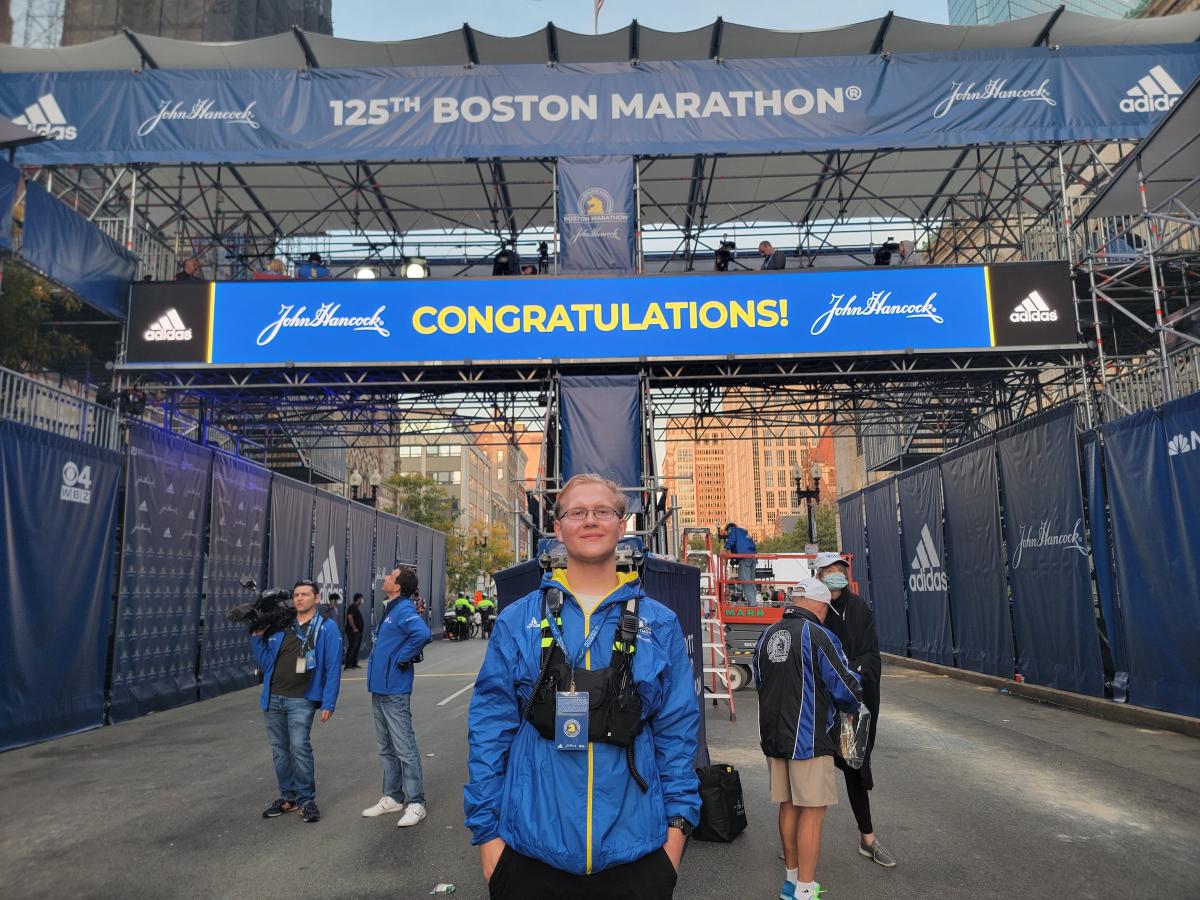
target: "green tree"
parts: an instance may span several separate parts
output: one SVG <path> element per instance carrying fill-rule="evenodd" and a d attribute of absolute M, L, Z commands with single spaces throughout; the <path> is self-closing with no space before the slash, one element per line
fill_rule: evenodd
<path fill-rule="evenodd" d="M 808 542 L 807 515 L 802 514 L 793 530 L 758 543 L 758 552 L 763 553 L 782 553 L 803 552 L 805 546 Z M 823 550 L 837 550 L 837 513 L 833 507 L 818 505 L 815 509 L 817 545 Z"/>
<path fill-rule="evenodd" d="M 450 535 L 455 529 L 455 519 L 452 501 L 440 484 L 428 477 L 413 473 L 397 473 L 390 476 L 387 482 L 398 490 L 399 513 L 402 517 Z"/>
<path fill-rule="evenodd" d="M 477 580 L 480 575 L 490 578 L 492 574 L 513 564 L 512 534 L 503 524 L 495 523 L 488 525 L 474 523 L 468 530 L 456 529 L 450 533 L 447 543 L 447 588 L 456 596 L 463 595 L 470 596 L 476 590 Z"/>
<path fill-rule="evenodd" d="M 12 260 L 5 260 L 0 275 L 0 346 L 0 365 L 19 371 L 42 368 L 55 365 L 85 355 L 89 350 L 84 343 L 71 335 L 56 330 L 47 324 L 64 313 L 79 311 L 83 306 L 77 299 L 55 290 L 49 282 Z"/>

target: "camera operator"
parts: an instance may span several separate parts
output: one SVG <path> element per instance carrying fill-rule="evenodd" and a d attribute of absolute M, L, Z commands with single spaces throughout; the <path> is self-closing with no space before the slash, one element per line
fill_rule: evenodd
<path fill-rule="evenodd" d="M 411 699 L 414 677 L 413 664 L 420 661 L 422 648 L 431 640 L 429 628 L 411 600 L 418 587 L 418 577 L 411 570 L 395 567 L 384 579 L 383 590 L 387 596 L 382 619 L 375 633 L 375 644 L 368 661 L 368 680 L 379 755 L 384 774 L 383 793 L 376 805 L 362 811 L 362 816 L 373 817 L 392 812 L 401 812 L 398 827 L 414 826 L 426 818 L 426 812 L 420 756 L 412 723 Z"/>
<path fill-rule="evenodd" d="M 298 581 L 291 592 L 297 618 L 288 627 L 271 631 L 261 629 L 251 633 L 251 645 L 259 668 L 263 674 L 263 687 L 260 699 L 279 788 L 280 796 L 263 814 L 263 818 L 274 818 L 299 808 L 306 824 L 319 821 L 320 813 L 315 801 L 315 762 L 310 737 L 313 721 L 319 707 L 321 722 L 327 722 L 333 714 L 340 687 L 341 639 L 336 622 L 315 614 L 320 592 L 313 581 Z"/>
<path fill-rule="evenodd" d="M 764 259 L 760 270 L 780 270 L 786 268 L 786 251 L 776 249 L 771 242 L 765 240 L 759 243 L 758 249 L 759 253 Z"/>

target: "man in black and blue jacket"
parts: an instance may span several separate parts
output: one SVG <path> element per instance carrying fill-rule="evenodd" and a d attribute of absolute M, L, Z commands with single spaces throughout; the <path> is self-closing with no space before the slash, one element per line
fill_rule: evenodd
<path fill-rule="evenodd" d="M 413 668 L 431 637 L 430 630 L 413 602 L 419 584 L 416 573 L 396 566 L 384 579 L 383 588 L 387 598 L 368 662 L 368 680 L 379 755 L 384 774 L 382 797 L 375 805 L 362 811 L 363 816 L 372 817 L 394 812 L 401 813 L 398 827 L 414 826 L 427 817 L 420 756 L 412 723 L 411 696 L 414 680 Z"/>
<path fill-rule="evenodd" d="M 311 727 L 318 710 L 323 723 L 333 715 L 340 687 L 341 663 L 341 637 L 336 623 L 315 613 L 319 597 L 316 583 L 300 580 L 293 588 L 292 597 L 297 616 L 291 626 L 268 633 L 262 630 L 251 633 L 251 646 L 263 678 L 260 704 L 264 714 L 280 795 L 263 814 L 263 818 L 274 818 L 299 808 L 306 823 L 319 822 L 320 813 L 315 800 L 315 761 L 310 738 Z"/>
<path fill-rule="evenodd" d="M 769 765 L 772 802 L 779 803 L 779 829 L 785 857 L 786 875 L 779 897 L 784 900 L 817 898 L 821 890 L 815 879 L 826 807 L 838 803 L 833 761 L 836 744 L 832 732 L 838 710 L 857 714 L 863 694 L 859 678 L 849 667 L 837 638 L 822 625 L 832 600 L 829 588 L 815 578 L 804 578 L 792 588 L 790 603 L 781 620 L 764 631 L 757 642 L 753 659 L 753 672 L 759 696 L 760 743 Z"/>

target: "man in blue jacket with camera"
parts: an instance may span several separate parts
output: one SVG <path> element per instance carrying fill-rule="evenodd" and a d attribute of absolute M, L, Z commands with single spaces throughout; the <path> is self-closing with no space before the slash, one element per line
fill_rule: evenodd
<path fill-rule="evenodd" d="M 374 817 L 393 812 L 401 813 L 398 827 L 412 827 L 427 818 L 420 757 L 412 722 L 411 700 L 414 678 L 413 666 L 421 660 L 423 647 L 431 640 L 430 630 L 412 601 L 420 583 L 412 570 L 394 567 L 384 579 L 383 588 L 387 598 L 369 659 L 367 687 L 370 692 L 379 755 L 384 775 L 382 796 L 376 804 L 363 811 L 362 816 Z"/>
<path fill-rule="evenodd" d="M 685 840 L 699 818 L 698 782 L 694 767 L 700 711 L 683 632 L 673 611 L 643 594 L 636 572 L 617 572 L 615 549 L 624 531 L 626 497 L 613 482 L 591 474 L 572 477 L 559 493 L 555 507 L 555 534 L 566 548 L 567 566 L 544 575 L 540 588 L 505 608 L 497 619 L 468 713 L 470 782 L 464 787 L 464 809 L 473 844 L 480 847 L 483 872 L 492 899 L 669 898 L 673 893 Z"/>
<path fill-rule="evenodd" d="M 333 715 L 339 691 L 341 671 L 341 638 L 336 622 L 315 614 L 320 592 L 312 581 L 298 581 L 291 594 L 297 617 L 290 626 L 267 633 L 262 630 L 251 632 L 251 646 L 263 678 L 260 704 L 264 714 L 280 795 L 263 814 L 263 818 L 275 818 L 299 808 L 306 824 L 319 821 L 320 813 L 315 800 L 315 762 L 310 737 L 311 728 L 318 709 L 323 723 Z"/>

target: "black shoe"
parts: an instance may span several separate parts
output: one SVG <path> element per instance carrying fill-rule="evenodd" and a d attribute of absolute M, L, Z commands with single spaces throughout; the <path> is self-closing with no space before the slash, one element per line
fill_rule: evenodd
<path fill-rule="evenodd" d="M 309 802 L 301 809 L 302 818 L 305 823 L 317 823 L 320 819 L 320 812 L 315 802 Z"/>
<path fill-rule="evenodd" d="M 275 800 L 271 806 L 262 813 L 263 818 L 275 818 L 295 810 L 299 808 L 295 802 L 280 798 Z"/>

